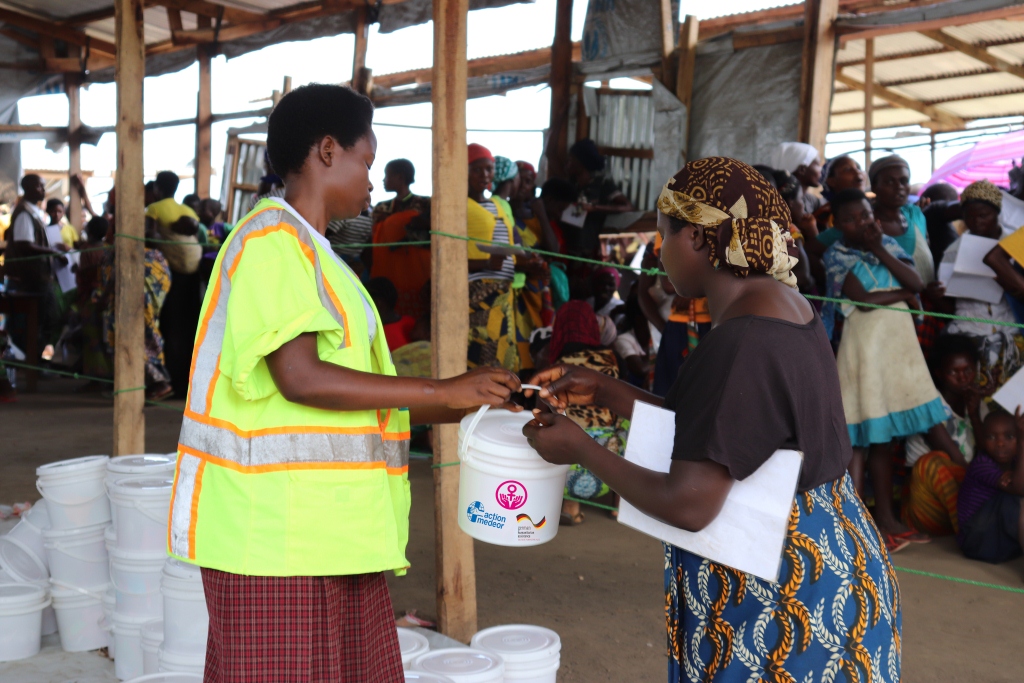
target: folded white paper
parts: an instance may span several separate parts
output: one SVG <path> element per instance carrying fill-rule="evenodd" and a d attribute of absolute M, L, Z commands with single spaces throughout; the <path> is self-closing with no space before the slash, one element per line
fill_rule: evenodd
<path fill-rule="evenodd" d="M 71 254 L 66 254 L 67 264 L 62 266 L 57 263 L 55 259 L 53 262 L 53 268 L 58 284 L 64 294 L 77 288 L 76 276 L 73 270 L 73 266 L 77 266 L 79 261 L 78 252 Z M 54 247 L 63 243 L 60 225 L 50 225 L 45 228 L 45 232 L 49 246 Z"/>
<path fill-rule="evenodd" d="M 665 542 L 715 562 L 772 582 L 777 582 L 781 565 L 783 548 L 803 458 L 800 452 L 789 450 L 779 450 L 751 475 L 742 481 L 735 481 L 719 515 L 700 532 L 689 532 L 666 524 L 644 514 L 623 498 L 620 504 L 619 522 Z M 651 470 L 667 473 L 671 466 L 675 432 L 675 413 L 638 401 L 634 406 L 625 458 L 632 463 Z"/>
<path fill-rule="evenodd" d="M 1020 369 L 993 395 L 992 399 L 1010 413 L 1014 414 L 1019 406 L 1024 412 L 1024 369 Z"/>
<path fill-rule="evenodd" d="M 944 263 L 939 266 L 939 279 L 946 285 L 946 295 L 954 297 L 967 298 L 994 304 L 1002 300 L 1005 292 L 995 279 L 995 272 L 983 262 L 984 257 L 999 243 L 995 240 L 970 234 L 966 234 L 961 237 L 956 259 L 954 264 Z"/>

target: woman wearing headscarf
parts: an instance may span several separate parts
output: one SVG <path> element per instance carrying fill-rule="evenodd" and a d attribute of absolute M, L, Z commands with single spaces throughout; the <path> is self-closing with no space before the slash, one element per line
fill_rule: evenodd
<path fill-rule="evenodd" d="M 825 203 L 821 196 L 806 191 L 812 188 L 816 188 L 821 184 L 822 169 L 819 152 L 815 147 L 807 143 L 795 142 L 783 142 L 778 145 L 772 156 L 772 168 L 790 173 L 799 180 L 804 190 L 802 194 L 804 210 L 811 215 Z"/>
<path fill-rule="evenodd" d="M 980 356 L 979 382 L 983 390 L 993 391 L 1006 382 L 1024 363 L 1024 338 L 1017 327 L 954 319 L 946 328 L 946 333 L 966 335 L 976 342 Z M 1002 204 L 1002 193 L 993 183 L 983 180 L 968 185 L 961 194 L 961 212 L 969 234 L 998 240 L 1002 235 L 999 220 Z M 1004 295 L 996 304 L 963 297 L 955 297 L 955 312 L 957 316 L 1012 323 L 1017 322 L 1008 295 Z M 985 259 L 996 269 L 999 284 L 1014 291 L 1013 266 L 1001 267 L 999 253 L 1003 248 L 997 245 Z M 941 263 L 950 266 L 955 263 L 963 239 L 962 235 L 948 247 Z M 1013 250 L 1013 241 L 1008 237 L 1006 243 Z"/>
<path fill-rule="evenodd" d="M 898 584 L 881 536 L 855 492 L 846 469 L 852 456 L 833 353 L 819 317 L 797 290 L 786 235 L 790 214 L 778 193 L 750 166 L 725 157 L 691 161 L 666 185 L 658 201 L 658 229 L 664 238 L 660 259 L 680 296 L 708 298 L 714 327 L 684 365 L 675 386 L 665 400 L 598 373 L 562 364 L 538 374 L 541 397 L 557 408 L 595 403 L 629 419 L 636 399 L 676 412 L 673 462 L 669 473 L 649 471 L 600 449 L 570 418 L 539 412 L 523 432 L 543 458 L 551 462 L 581 464 L 644 513 L 687 531 L 700 531 L 716 518 L 735 480 L 744 480 L 780 448 L 800 450 L 804 456 L 777 583 L 765 581 L 674 547 L 667 547 L 666 570 L 670 681 L 816 680 L 825 677 L 884 682 L 900 680 L 901 607 Z"/>

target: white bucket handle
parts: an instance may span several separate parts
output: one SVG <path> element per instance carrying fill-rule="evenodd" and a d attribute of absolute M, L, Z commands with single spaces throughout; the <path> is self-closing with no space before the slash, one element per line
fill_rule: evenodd
<path fill-rule="evenodd" d="M 156 515 L 143 505 L 142 506 L 138 500 L 133 499 L 133 507 L 145 516 L 156 523 L 162 525 L 168 524 L 168 517 L 166 513 L 162 515 Z"/>
<path fill-rule="evenodd" d="M 61 501 L 56 498 L 46 494 L 42 485 L 41 481 L 37 479 L 36 484 L 37 491 L 48 501 L 51 501 L 58 505 L 82 505 L 96 500 L 107 495 L 105 485 L 101 492 L 91 498 L 85 500 L 74 502 Z"/>
<path fill-rule="evenodd" d="M 464 463 L 468 462 L 468 451 L 471 435 L 490 406 L 485 404 L 481 406 L 469 424 L 465 432 L 463 441 L 459 448 L 458 454 L 458 458 L 460 462 Z M 530 384 L 521 384 L 521 388 L 540 391 L 542 387 Z"/>
<path fill-rule="evenodd" d="M 98 600 L 102 603 L 104 594 L 93 591 L 68 583 L 55 579 L 51 579 L 52 584 L 61 588 L 69 589 Z"/>
<path fill-rule="evenodd" d="M 68 546 L 63 545 L 58 540 L 51 543 L 53 549 L 57 550 L 70 557 L 79 561 L 93 563 L 106 562 L 107 558 L 90 558 L 84 557 L 68 550 Z M 79 545 L 86 545 L 84 544 L 79 544 L 69 547 L 76 547 Z"/>
<path fill-rule="evenodd" d="M 148 595 L 161 592 L 159 584 L 155 589 L 142 592 L 127 591 L 118 586 L 115 576 L 115 573 L 112 568 L 112 561 L 111 559 L 110 582 L 115 590 L 124 593 L 135 596 L 140 595 Z"/>
<path fill-rule="evenodd" d="M 46 575 L 49 576 L 49 571 L 45 559 L 38 556 L 34 549 L 30 548 L 26 543 L 17 538 L 8 534 L 4 536 L 4 541 L 10 543 L 29 555 L 37 567 L 41 567 Z M 12 572 L 9 567 L 4 567 L 8 573 L 15 577 L 20 574 L 16 571 Z"/>

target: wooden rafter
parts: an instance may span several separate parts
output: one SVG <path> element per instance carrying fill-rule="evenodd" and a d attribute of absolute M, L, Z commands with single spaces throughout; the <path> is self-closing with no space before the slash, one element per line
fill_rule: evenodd
<path fill-rule="evenodd" d="M 547 65 L 551 60 L 551 47 L 547 47 L 513 54 L 475 59 L 468 62 L 468 77 L 483 76 Z M 431 82 L 433 68 L 427 68 L 374 76 L 374 86 L 393 88 L 401 86 Z M 581 43 L 573 43 L 572 52 L 572 61 L 581 61 Z"/>
<path fill-rule="evenodd" d="M 962 128 L 966 125 L 964 119 L 933 106 L 906 96 L 890 89 L 876 84 L 873 89 L 874 96 L 887 101 L 896 106 L 913 110 L 925 115 L 931 120 L 944 125 Z M 865 91 L 865 83 L 852 78 L 839 71 L 835 76 L 837 81 L 853 89 Z"/>
<path fill-rule="evenodd" d="M 851 41 L 882 36 L 914 32 L 923 33 L 927 31 L 938 31 L 945 27 L 958 26 L 1009 18 L 1024 15 L 1024 4 L 1015 4 L 996 9 L 960 15 L 899 24 L 890 24 L 867 26 L 846 26 L 840 25 L 836 26 L 841 46 Z"/>
<path fill-rule="evenodd" d="M 954 37 L 939 30 L 931 30 L 929 31 L 921 31 L 922 35 L 986 64 L 996 70 L 1011 74 L 1020 78 L 1024 78 L 1024 66 L 1006 61 L 992 54 L 984 47 L 972 44 Z"/>
<path fill-rule="evenodd" d="M 116 53 L 115 45 L 105 40 L 90 37 L 83 32 L 73 28 L 54 23 L 48 20 L 7 9 L 0 7 L 0 21 L 14 26 L 32 31 L 42 36 L 59 39 L 71 44 L 89 48 L 93 52 L 98 52 L 113 57 Z"/>
<path fill-rule="evenodd" d="M 356 0 L 324 0 L 319 2 L 307 3 L 260 15 L 258 20 L 222 25 L 219 30 L 215 27 L 173 32 L 172 37 L 173 44 L 177 46 L 186 46 L 239 39 L 275 29 L 285 24 L 332 15 L 362 7 L 363 3 Z M 383 4 L 395 4 L 403 0 L 384 0 Z M 167 2 L 192 2 L 196 0 L 167 0 Z"/>
<path fill-rule="evenodd" d="M 924 56 L 927 56 L 951 52 L 954 50 L 944 45 L 936 45 L 936 46 L 904 53 L 900 53 L 884 55 L 880 55 L 875 58 L 876 63 L 886 61 L 894 61 Z M 1006 45 L 1016 44 L 1024 42 L 1024 38 L 1020 37 L 1013 37 L 996 40 L 984 41 L 974 45 L 984 48 L 996 47 Z M 864 58 L 851 60 L 842 62 L 838 66 L 849 66 L 860 65 L 864 63 Z"/>
<path fill-rule="evenodd" d="M 201 16 L 209 17 L 213 19 L 219 18 L 226 23 L 241 23 L 261 21 L 266 19 L 267 15 L 257 12 L 230 7 L 205 0 L 154 0 L 151 4 L 163 6 L 169 9 L 175 9 L 179 11 L 186 11 Z"/>
<path fill-rule="evenodd" d="M 0 29 L 0 34 L 30 49 L 38 51 L 40 47 L 40 43 L 39 38 L 30 36 L 20 31 L 18 31 L 8 28 Z"/>

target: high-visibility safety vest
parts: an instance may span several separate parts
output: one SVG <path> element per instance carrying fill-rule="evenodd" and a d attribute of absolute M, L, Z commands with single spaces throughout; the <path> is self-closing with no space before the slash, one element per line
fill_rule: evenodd
<path fill-rule="evenodd" d="M 395 376 L 381 321 L 373 305 L 377 334 L 371 346 L 363 298 L 371 299 L 356 277 L 313 239 L 301 220 L 273 200 L 261 200 L 230 234 L 218 256 L 202 310 L 191 369 L 189 390 L 179 442 L 168 536 L 169 553 L 180 560 L 236 574 L 264 576 L 308 576 L 349 575 L 392 570 L 404 574 L 410 500 L 408 477 L 409 419 L 407 409 L 332 411 L 308 407 L 286 400 L 275 387 L 264 357 L 301 333 L 316 332 L 320 360 L 355 370 Z"/>

